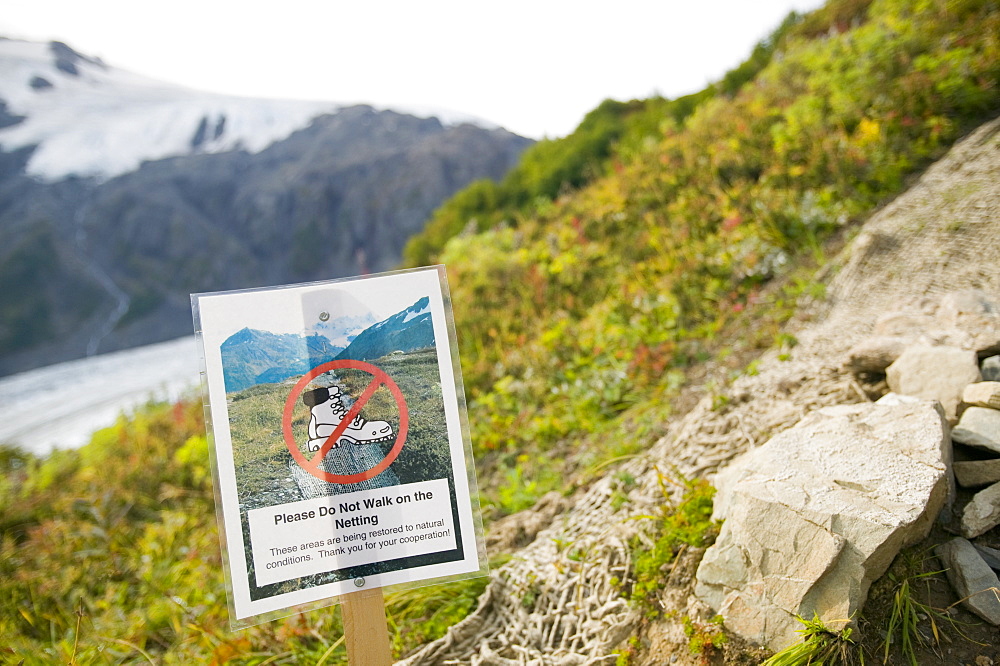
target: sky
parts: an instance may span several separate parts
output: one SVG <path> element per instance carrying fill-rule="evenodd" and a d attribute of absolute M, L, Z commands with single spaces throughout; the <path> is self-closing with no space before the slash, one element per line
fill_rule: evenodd
<path fill-rule="evenodd" d="M 476 117 L 534 139 L 565 136 L 604 98 L 623 100 L 661 95 L 671 98 L 699 90 L 736 65 L 794 9 L 804 13 L 822 4 L 821 0 L 618 0 L 615 4 L 557 0 L 511 0 L 501 3 L 449 0 L 399 1 L 285 0 L 276 3 L 253 0 L 176 0 L 154 3 L 131 0 L 5 0 L 0 19 L 0 35 L 13 38 L 63 41 L 85 55 L 101 57 L 106 63 L 154 78 L 207 91 L 245 96 L 335 101 L 421 111 L 444 109 Z"/>

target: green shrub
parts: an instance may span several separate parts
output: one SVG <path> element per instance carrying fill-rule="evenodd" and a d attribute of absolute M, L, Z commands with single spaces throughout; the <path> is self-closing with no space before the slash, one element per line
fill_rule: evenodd
<path fill-rule="evenodd" d="M 632 584 L 625 594 L 630 600 L 646 610 L 648 615 L 657 616 L 662 610 L 656 597 L 665 585 L 669 568 L 684 547 L 706 548 L 714 543 L 719 531 L 719 523 L 712 520 L 712 498 L 715 491 L 707 481 L 683 479 L 679 482 L 672 481 L 660 474 L 660 482 L 666 502 L 670 495 L 667 483 L 679 483 L 682 489 L 682 496 L 675 506 L 666 504 L 658 515 L 641 517 L 653 521 L 652 547 L 648 546 L 644 539 L 636 537 L 631 543 L 632 557 Z"/>

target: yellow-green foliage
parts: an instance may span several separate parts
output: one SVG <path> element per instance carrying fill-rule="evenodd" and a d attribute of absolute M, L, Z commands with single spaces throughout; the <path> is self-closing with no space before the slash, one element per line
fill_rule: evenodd
<path fill-rule="evenodd" d="M 700 622 L 687 617 L 683 617 L 684 632 L 688 639 L 688 647 L 691 654 L 700 656 L 702 663 L 709 664 L 710 660 L 727 641 L 727 637 L 723 627 L 724 621 L 722 615 L 716 615 L 707 622 Z"/>
<path fill-rule="evenodd" d="M 992 1 L 842 0 L 786 32 L 776 56 L 754 77 L 731 94 L 717 94 L 704 102 L 681 124 L 665 111 L 654 135 L 611 156 L 610 169 L 575 192 L 558 198 L 511 223 L 451 238 L 440 258 L 449 268 L 473 430 L 483 477 L 498 460 L 511 469 L 516 456 L 527 452 L 541 462 L 566 461 L 562 476 L 570 480 L 575 466 L 602 458 L 607 448 L 648 445 L 616 431 L 620 418 L 671 396 L 690 364 L 715 350 L 714 336 L 743 312 L 758 313 L 761 289 L 804 256 L 819 257 L 824 239 L 901 190 L 906 177 L 938 155 L 966 129 L 1000 109 L 1000 8 Z"/>
<path fill-rule="evenodd" d="M 173 663 L 191 662 L 227 641 L 225 598 L 200 404 L 172 406 L 153 406 L 96 434 L 92 443 L 76 451 L 62 451 L 42 461 L 26 456 L 16 469 L 7 469 L 0 505 L 4 519 L 0 536 L 0 644 L 30 664 L 69 663 L 74 656 L 80 664 L 137 659 L 144 655 L 171 655 Z"/>
<path fill-rule="evenodd" d="M 446 241 L 469 227 L 474 231 L 482 231 L 502 222 L 511 222 L 553 198 L 562 191 L 576 188 L 603 173 L 613 143 L 630 130 L 635 133 L 643 127 L 643 123 L 664 100 L 635 100 L 627 103 L 606 100 L 587 115 L 576 130 L 569 136 L 559 139 L 543 139 L 525 151 L 518 164 L 498 183 L 482 179 L 465 188 L 442 205 L 434 214 L 424 230 L 411 238 L 404 249 L 405 264 L 411 267 L 432 263 L 438 258 Z"/>
<path fill-rule="evenodd" d="M 623 102 L 607 99 L 587 115 L 571 135 L 557 139 L 543 139 L 524 152 L 519 163 L 498 183 L 487 180 L 478 181 L 465 188 L 443 204 L 434 214 L 424 230 L 411 238 L 404 251 L 405 265 L 411 266 L 425 265 L 439 260 L 446 241 L 464 231 L 484 231 L 499 223 L 510 224 L 532 216 L 547 207 L 558 196 L 577 189 L 606 174 L 660 135 L 660 124 L 668 118 L 680 124 L 701 104 L 716 95 L 733 95 L 764 68 L 795 26 L 799 17 L 793 12 L 771 35 L 756 46 L 745 62 L 724 75 L 721 81 L 701 91 L 670 101 L 659 97 Z"/>
<path fill-rule="evenodd" d="M 457 583 L 410 590 L 394 594 L 388 600 L 387 619 L 393 634 L 393 645 L 397 654 L 404 654 L 416 647 L 443 636 L 448 628 L 464 618 L 476 608 L 479 598 L 490 579 L 482 576 Z"/>

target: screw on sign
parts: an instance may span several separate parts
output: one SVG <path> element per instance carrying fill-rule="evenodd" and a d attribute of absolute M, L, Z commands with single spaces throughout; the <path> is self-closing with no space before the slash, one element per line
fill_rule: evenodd
<path fill-rule="evenodd" d="M 399 387 L 386 372 L 366 362 L 347 359 L 321 364 L 304 375 L 294 386 L 286 399 L 283 416 L 283 434 L 287 448 L 301 467 L 320 480 L 343 484 L 357 483 L 375 477 L 389 467 L 398 456 L 405 442 L 408 429 L 408 411 L 405 400 Z M 297 445 L 292 428 L 292 422 L 297 401 L 311 381 L 324 373 L 343 369 L 359 370 L 372 375 L 372 379 L 350 409 L 340 416 L 340 421 L 311 458 L 307 458 Z M 381 386 L 385 386 L 396 400 L 399 413 L 399 431 L 393 446 L 381 461 L 368 470 L 354 474 L 337 474 L 325 471 L 321 466 L 323 459 L 330 450 L 336 446 L 347 430 L 359 415 L 361 410 Z"/>

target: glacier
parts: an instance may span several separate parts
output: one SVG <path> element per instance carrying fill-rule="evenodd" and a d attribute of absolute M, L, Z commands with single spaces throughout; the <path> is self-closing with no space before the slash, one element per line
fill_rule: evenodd
<path fill-rule="evenodd" d="M 309 124 L 316 116 L 337 111 L 342 106 L 333 102 L 243 98 L 198 91 L 164 83 L 107 65 L 63 47 L 76 57 L 60 59 L 57 45 L 0 38 L 0 96 L 11 115 L 23 117 L 23 121 L 0 130 L 0 146 L 6 152 L 37 144 L 26 168 L 30 176 L 50 182 L 72 176 L 92 177 L 103 180 L 134 170 L 144 161 L 200 152 L 211 153 L 240 149 L 256 153 Z"/>
<path fill-rule="evenodd" d="M 188 336 L 170 341 L 51 365 L 0 379 L 0 443 L 16 445 L 32 453 L 43 455 L 54 449 L 76 448 L 88 442 L 93 431 L 112 425 L 120 414 L 126 414 L 150 401 L 172 401 L 187 395 L 197 395 L 201 387 L 200 352 L 194 336 Z"/>

